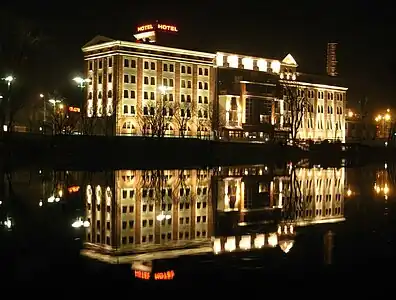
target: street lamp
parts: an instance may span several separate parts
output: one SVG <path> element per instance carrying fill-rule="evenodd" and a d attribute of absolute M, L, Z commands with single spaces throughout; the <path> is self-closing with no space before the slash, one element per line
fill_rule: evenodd
<path fill-rule="evenodd" d="M 84 88 L 86 83 L 90 83 L 91 81 L 92 80 L 88 78 L 76 77 L 74 79 L 73 77 L 73 82 L 74 80 L 77 84 L 79 88 L 80 87 L 82 89 Z"/>
<path fill-rule="evenodd" d="M 48 102 L 49 102 L 53 105 L 54 113 L 54 117 L 55 119 L 56 108 L 56 104 L 60 103 L 63 101 L 56 99 L 49 99 Z M 51 122 L 53 123 L 53 134 L 55 134 L 55 122 Z M 63 107 L 63 106 L 61 103 L 60 106 L 61 110 Z"/>
<path fill-rule="evenodd" d="M 10 113 L 10 91 L 12 82 L 15 80 L 15 77 L 11 76 L 13 75 L 9 75 L 1 79 L 7 82 L 8 89 L 7 106 L 8 113 L 6 114 L 10 117 L 8 118 L 11 118 Z M 3 125 L 3 130 L 8 130 L 7 125 Z"/>
<path fill-rule="evenodd" d="M 15 79 L 16 78 L 11 75 L 8 76 L 4 77 L 6 78 L 1 78 L 7 82 L 8 87 L 9 89 L 12 83 Z"/>

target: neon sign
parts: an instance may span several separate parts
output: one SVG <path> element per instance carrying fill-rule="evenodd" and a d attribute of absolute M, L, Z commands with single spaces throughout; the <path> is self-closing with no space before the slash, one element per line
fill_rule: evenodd
<path fill-rule="evenodd" d="M 80 112 L 80 108 L 76 107 L 69 107 L 69 111 L 72 112 Z"/>
<path fill-rule="evenodd" d="M 158 272 L 154 273 L 154 277 L 153 275 L 154 280 L 173 280 L 175 273 L 173 270 L 169 270 L 169 271 L 162 272 Z M 151 272 L 135 270 L 134 272 L 135 276 L 135 278 L 137 278 L 145 280 L 150 280 L 151 276 Z"/>
<path fill-rule="evenodd" d="M 157 29 L 165 31 L 178 32 L 178 30 L 176 26 L 169 25 L 165 24 L 154 24 L 156 25 L 150 24 L 146 24 L 148 25 L 144 25 L 137 27 L 137 32 L 142 32 Z"/>

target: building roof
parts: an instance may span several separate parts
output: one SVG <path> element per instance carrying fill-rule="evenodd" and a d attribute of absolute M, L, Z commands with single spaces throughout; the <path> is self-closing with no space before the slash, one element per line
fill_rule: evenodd
<path fill-rule="evenodd" d="M 298 72 L 297 75 L 297 81 L 314 84 L 319 84 L 333 86 L 344 87 L 345 85 L 342 78 L 325 75 L 321 75 L 304 73 Z"/>

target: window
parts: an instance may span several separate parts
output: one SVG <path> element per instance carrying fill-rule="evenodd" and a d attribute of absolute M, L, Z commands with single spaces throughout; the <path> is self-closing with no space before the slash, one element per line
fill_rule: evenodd
<path fill-rule="evenodd" d="M 163 71 L 166 72 L 168 71 L 168 64 L 163 64 Z"/>
<path fill-rule="evenodd" d="M 102 75 L 99 75 L 98 78 L 98 84 L 102 84 Z"/>
<path fill-rule="evenodd" d="M 147 100 L 148 100 L 148 92 L 146 91 L 144 91 L 144 99 Z"/>
<path fill-rule="evenodd" d="M 109 90 L 108 93 L 108 98 L 112 98 L 112 90 Z"/>
<path fill-rule="evenodd" d="M 150 64 L 151 68 L 151 70 L 155 70 L 156 69 L 156 65 L 155 62 L 151 62 L 151 66 Z"/>
<path fill-rule="evenodd" d="M 122 107 L 124 108 L 123 111 L 124 114 L 128 114 L 128 107 L 129 106 L 125 105 Z"/>
<path fill-rule="evenodd" d="M 174 66 L 175 65 L 171 64 L 168 66 L 170 67 L 169 70 L 170 72 L 174 72 Z"/>
<path fill-rule="evenodd" d="M 124 75 L 124 83 L 129 83 L 129 75 L 125 74 Z"/>
<path fill-rule="evenodd" d="M 124 98 L 128 98 L 129 96 L 128 90 L 124 90 Z"/>
<path fill-rule="evenodd" d="M 192 69 L 189 65 L 187 68 L 187 74 L 192 74 Z"/>
<path fill-rule="evenodd" d="M 187 88 L 192 88 L 192 82 L 189 80 L 187 83 Z"/>
<path fill-rule="evenodd" d="M 108 67 L 111 68 L 112 66 L 112 60 L 111 56 L 108 60 Z"/>
<path fill-rule="evenodd" d="M 108 82 L 111 83 L 112 83 L 112 74 L 108 74 Z"/>
<path fill-rule="evenodd" d="M 144 63 L 144 69 L 149 69 L 149 64 L 146 60 Z"/>
<path fill-rule="evenodd" d="M 128 59 L 124 59 L 124 67 L 128 68 L 129 66 L 129 60 Z"/>
<path fill-rule="evenodd" d="M 145 76 L 144 77 L 144 84 L 147 85 L 149 84 L 149 77 Z"/>
<path fill-rule="evenodd" d="M 155 85 L 155 77 L 151 77 L 150 82 L 151 85 Z"/>
<path fill-rule="evenodd" d="M 136 97 L 136 95 L 135 90 L 131 90 L 130 93 L 130 97 L 131 99 L 135 99 Z"/>
<path fill-rule="evenodd" d="M 91 60 L 89 63 L 89 69 L 91 72 L 93 68 L 93 64 Z"/>
<path fill-rule="evenodd" d="M 150 100 L 155 100 L 155 93 L 154 92 L 150 92 Z"/>
<path fill-rule="evenodd" d="M 208 84 L 206 81 L 204 84 L 204 89 L 207 90 L 208 90 Z"/>
<path fill-rule="evenodd" d="M 131 60 L 131 68 L 136 68 L 136 60 Z"/>
<path fill-rule="evenodd" d="M 185 66 L 181 66 L 181 73 L 186 73 L 186 67 Z"/>
<path fill-rule="evenodd" d="M 202 96 L 198 96 L 198 103 L 202 103 Z"/>
<path fill-rule="evenodd" d="M 136 84 L 136 76 L 135 75 L 131 75 L 130 80 L 131 78 L 130 83 L 135 84 Z"/>
<path fill-rule="evenodd" d="M 102 60 L 99 60 L 98 68 L 101 69 L 102 69 L 103 65 L 102 67 Z"/>
<path fill-rule="evenodd" d="M 200 68 L 198 70 L 198 75 L 202 75 L 201 76 L 203 75 L 203 70 L 204 69 Z"/>
<path fill-rule="evenodd" d="M 204 71 L 204 75 L 207 76 L 209 75 L 209 71 L 208 68 L 205 68 Z"/>

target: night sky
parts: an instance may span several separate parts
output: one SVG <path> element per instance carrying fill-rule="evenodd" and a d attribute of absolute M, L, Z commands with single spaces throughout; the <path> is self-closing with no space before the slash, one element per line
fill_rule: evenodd
<path fill-rule="evenodd" d="M 384 6 L 374 1 L 272 1 L 220 1 L 112 1 L 108 2 L 92 1 L 70 2 L 66 5 L 59 1 L 34 1 L 30 4 L 26 1 L 10 1 L 2 4 L 3 12 L 29 21 L 32 27 L 39 30 L 43 37 L 34 55 L 29 57 L 34 62 L 28 71 L 32 74 L 32 83 L 36 90 L 51 90 L 58 89 L 67 92 L 72 86 L 71 78 L 82 73 L 82 54 L 79 48 L 98 34 L 126 40 L 131 38 L 137 26 L 157 19 L 164 23 L 171 23 L 178 26 L 180 40 L 188 49 L 212 51 L 219 50 L 266 57 L 282 58 L 291 52 L 299 65 L 299 71 L 318 74 L 325 73 L 326 45 L 328 41 L 339 42 L 337 53 L 339 76 L 343 78 L 349 89 L 349 100 L 351 107 L 366 95 L 374 109 L 394 105 L 396 74 L 395 46 L 392 39 L 396 36 L 396 23 L 392 8 Z"/>

